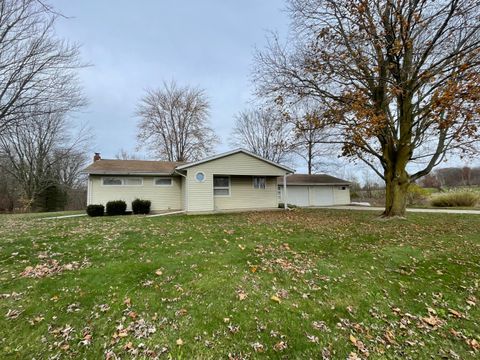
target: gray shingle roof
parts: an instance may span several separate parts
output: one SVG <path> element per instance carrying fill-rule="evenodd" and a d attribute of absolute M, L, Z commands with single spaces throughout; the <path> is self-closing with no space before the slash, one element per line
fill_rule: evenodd
<path fill-rule="evenodd" d="M 178 162 L 160 161 L 132 160 L 122 160 L 102 159 L 94 162 L 82 171 L 85 173 L 92 174 L 126 175 L 129 174 L 142 174 L 163 175 L 172 174 L 175 168 L 183 163 Z"/>
<path fill-rule="evenodd" d="M 350 182 L 325 174 L 294 174 L 287 176 L 287 185 L 297 186 L 304 185 L 350 185 Z M 283 177 L 279 177 L 276 182 L 280 185 L 283 185 Z"/>

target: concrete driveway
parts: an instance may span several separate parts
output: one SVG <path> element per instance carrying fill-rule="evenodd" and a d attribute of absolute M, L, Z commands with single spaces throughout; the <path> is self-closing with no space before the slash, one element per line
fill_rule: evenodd
<path fill-rule="evenodd" d="M 434 209 L 412 208 L 408 208 L 406 212 L 423 213 L 442 213 L 461 214 L 465 214 L 480 215 L 480 210 L 475 210 L 453 209 Z M 345 205 L 347 206 L 332 206 L 320 207 L 326 209 L 349 210 L 372 211 L 383 212 L 385 208 L 381 207 L 375 207 L 355 206 L 351 206 Z"/>

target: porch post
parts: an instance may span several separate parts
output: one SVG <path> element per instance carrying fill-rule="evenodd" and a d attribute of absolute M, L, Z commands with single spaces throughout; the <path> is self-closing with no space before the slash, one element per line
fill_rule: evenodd
<path fill-rule="evenodd" d="M 283 177 L 283 183 L 284 201 L 284 209 L 287 210 L 288 210 L 287 189 L 287 175 L 286 173 Z"/>

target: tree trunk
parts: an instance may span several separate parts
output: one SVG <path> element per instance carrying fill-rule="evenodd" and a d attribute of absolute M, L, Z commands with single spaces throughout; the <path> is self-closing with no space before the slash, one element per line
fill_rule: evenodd
<path fill-rule="evenodd" d="M 404 217 L 406 210 L 408 192 L 408 188 L 410 184 L 410 179 L 408 173 L 404 170 L 397 171 L 388 169 L 385 172 L 386 191 L 385 210 L 382 216 L 387 218 L 392 217 Z"/>
<path fill-rule="evenodd" d="M 312 152 L 312 148 L 313 146 L 311 142 L 309 142 L 308 145 L 308 174 L 311 175 L 312 173 L 312 159 L 313 155 Z"/>

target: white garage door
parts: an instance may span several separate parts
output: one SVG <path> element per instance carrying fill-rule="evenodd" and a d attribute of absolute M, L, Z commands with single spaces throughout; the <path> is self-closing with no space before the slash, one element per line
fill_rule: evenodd
<path fill-rule="evenodd" d="M 308 187 L 304 186 L 288 186 L 287 191 L 288 203 L 291 204 L 298 206 L 310 206 L 309 202 L 309 198 Z"/>
<path fill-rule="evenodd" d="M 333 187 L 329 186 L 310 186 L 310 206 L 325 206 L 334 204 L 334 200 Z"/>

